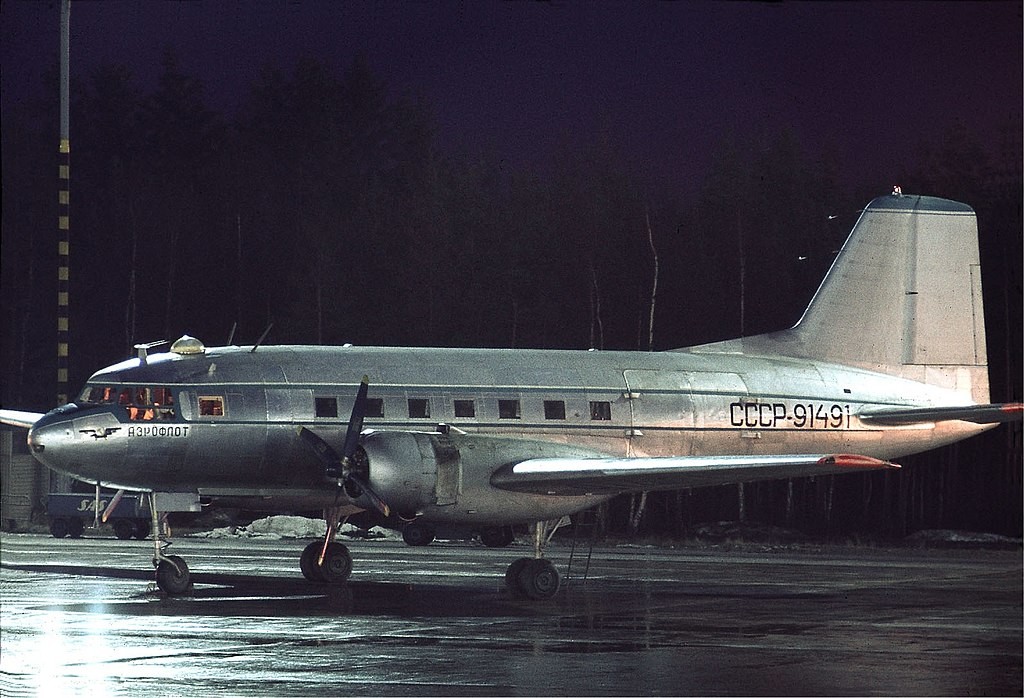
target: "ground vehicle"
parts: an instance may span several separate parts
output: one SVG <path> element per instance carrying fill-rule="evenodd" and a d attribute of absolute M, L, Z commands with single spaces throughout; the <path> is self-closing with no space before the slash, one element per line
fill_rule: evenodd
<path fill-rule="evenodd" d="M 79 539 L 87 526 L 92 526 L 96 520 L 97 500 L 96 494 L 82 493 L 52 493 L 48 495 L 47 510 L 51 535 L 57 538 L 68 536 Z M 120 498 L 107 520 L 112 527 L 117 538 L 124 540 L 134 537 L 141 540 L 149 535 L 151 527 L 151 516 L 148 503 L 144 497 L 138 494 L 125 494 Z M 100 517 L 114 499 L 117 493 L 101 491 L 98 501 L 98 512 Z"/>

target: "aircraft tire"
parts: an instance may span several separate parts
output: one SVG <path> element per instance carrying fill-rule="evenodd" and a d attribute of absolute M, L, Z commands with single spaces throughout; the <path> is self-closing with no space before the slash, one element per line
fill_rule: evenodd
<path fill-rule="evenodd" d="M 69 529 L 67 520 L 63 518 L 53 518 L 50 522 L 49 529 L 52 536 L 59 539 L 67 536 L 69 532 Z"/>
<path fill-rule="evenodd" d="M 402 530 L 403 541 L 409 546 L 418 547 L 429 545 L 434 539 L 434 531 L 430 527 L 420 523 L 413 522 L 406 525 Z"/>
<path fill-rule="evenodd" d="M 352 559 L 348 549 L 342 543 L 332 542 L 328 546 L 322 564 L 319 569 L 324 581 L 330 584 L 342 584 L 347 582 L 352 570 Z M 314 566 L 317 560 L 313 559 Z"/>
<path fill-rule="evenodd" d="M 71 518 L 67 520 L 68 524 L 68 534 L 71 538 L 76 539 L 81 538 L 84 530 L 84 525 L 81 519 L 75 518 Z"/>
<path fill-rule="evenodd" d="M 159 588 L 171 597 L 184 594 L 192 587 L 191 583 L 189 569 L 184 559 L 179 556 L 173 555 L 159 561 L 156 572 L 156 580 Z"/>
<path fill-rule="evenodd" d="M 135 526 L 134 537 L 138 540 L 143 540 L 147 538 L 151 532 L 151 525 L 148 520 L 140 519 L 135 521 L 134 526 Z"/>
<path fill-rule="evenodd" d="M 303 575 L 308 581 L 315 582 L 324 582 L 325 580 L 317 563 L 317 559 L 322 545 L 321 541 L 315 541 L 308 544 L 304 549 L 300 557 L 300 569 Z"/>
<path fill-rule="evenodd" d="M 131 521 L 124 519 L 116 519 L 112 524 L 113 530 L 116 537 L 120 540 L 127 540 L 131 538 L 135 532 L 135 526 Z"/>
<path fill-rule="evenodd" d="M 560 577 L 553 564 L 545 559 L 532 559 L 525 564 L 519 573 L 518 578 L 519 588 L 528 599 L 535 600 L 542 600 L 551 598 L 557 593 L 560 583 Z"/>
<path fill-rule="evenodd" d="M 506 585 L 513 595 L 520 596 L 524 595 L 524 590 L 520 587 L 519 580 L 520 574 L 527 564 L 531 563 L 534 558 L 522 557 L 512 562 L 507 569 L 505 577 Z"/>

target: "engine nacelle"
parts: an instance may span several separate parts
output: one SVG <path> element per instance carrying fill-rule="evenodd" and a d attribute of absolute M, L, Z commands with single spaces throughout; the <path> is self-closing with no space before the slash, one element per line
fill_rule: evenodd
<path fill-rule="evenodd" d="M 372 432 L 362 437 L 361 446 L 368 461 L 368 477 L 370 485 L 396 513 L 409 519 L 426 507 L 438 503 L 439 498 L 445 498 L 447 489 L 457 490 L 459 452 L 440 435 L 414 432 Z M 447 481 L 453 476 L 457 479 L 452 484 Z"/>

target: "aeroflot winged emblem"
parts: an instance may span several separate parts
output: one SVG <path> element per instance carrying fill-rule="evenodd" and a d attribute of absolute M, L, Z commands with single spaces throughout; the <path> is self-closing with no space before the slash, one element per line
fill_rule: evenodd
<path fill-rule="evenodd" d="M 374 511 L 413 544 L 428 544 L 438 523 L 477 526 L 484 541 L 497 546 L 511 541 L 511 525 L 534 523 L 535 556 L 514 561 L 505 575 L 511 593 L 541 600 L 558 591 L 559 573 L 542 555 L 546 525 L 621 493 L 894 468 L 893 459 L 970 437 L 1003 422 L 1022 420 L 1020 404 L 990 404 L 975 214 L 967 205 L 942 199 L 896 194 L 873 200 L 865 209 L 798 324 L 784 331 L 659 353 L 296 346 L 207 347 L 193 337 L 182 337 L 165 353 L 148 353 L 157 344 L 141 345 L 138 357 L 95 372 L 77 401 L 44 415 L 2 410 L 3 421 L 31 428 L 27 439 L 34 456 L 49 467 L 87 481 L 152 492 L 152 509 L 164 511 L 197 508 L 200 500 L 269 509 L 322 509 L 329 528 L 324 540 L 308 545 L 300 557 L 301 573 L 314 584 L 344 583 L 353 567 L 349 551 L 334 538 L 341 521 L 355 511 Z M 189 589 L 189 569 L 182 557 L 166 554 L 158 529 L 154 560 L 159 587 L 172 595 Z"/>

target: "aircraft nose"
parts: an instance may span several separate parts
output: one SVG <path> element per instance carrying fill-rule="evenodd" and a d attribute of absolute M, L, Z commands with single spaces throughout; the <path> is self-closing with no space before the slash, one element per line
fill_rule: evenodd
<path fill-rule="evenodd" d="M 48 413 L 38 420 L 29 430 L 27 440 L 30 450 L 36 458 L 51 468 L 62 469 L 74 437 L 72 418 L 65 409 L 59 408 Z"/>

